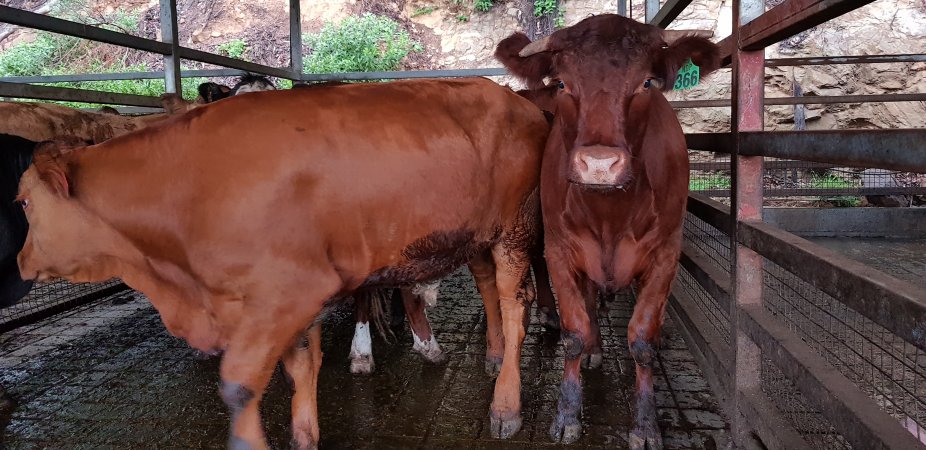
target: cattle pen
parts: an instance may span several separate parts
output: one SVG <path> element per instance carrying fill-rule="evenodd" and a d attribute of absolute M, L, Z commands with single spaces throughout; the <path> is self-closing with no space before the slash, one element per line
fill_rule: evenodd
<path fill-rule="evenodd" d="M 909 199 L 926 193 L 926 186 L 881 185 L 874 181 L 847 188 L 782 183 L 768 188 L 768 178 L 788 178 L 791 171 L 829 169 L 866 173 L 872 180 L 886 173 L 926 173 L 926 129 L 895 129 L 804 131 L 763 131 L 769 106 L 882 102 L 925 102 L 926 93 L 826 96 L 764 97 L 765 67 L 926 63 L 926 54 L 910 54 L 766 58 L 766 47 L 865 5 L 872 0 L 786 0 L 768 10 L 764 0 L 734 0 L 732 34 L 720 40 L 725 70 L 731 74 L 730 98 L 671 102 L 675 108 L 730 108 L 732 122 L 729 132 L 686 134 L 689 150 L 715 154 L 712 162 L 692 162 L 692 179 L 711 173 L 729 174 L 729 183 L 690 193 L 684 231 L 683 252 L 669 305 L 670 330 L 684 338 L 684 342 L 667 341 L 670 349 L 686 347 L 706 380 L 728 422 L 716 428 L 727 429 L 734 445 L 745 448 L 921 448 L 926 446 L 926 256 L 926 208 L 780 208 L 781 199 L 829 196 L 899 196 Z M 160 40 L 152 40 L 0 5 L 0 22 L 58 33 L 163 55 L 165 71 L 0 78 L 0 97 L 54 101 L 60 100 L 121 105 L 130 113 L 154 112 L 161 106 L 158 98 L 51 86 L 57 82 L 127 79 L 164 79 L 166 92 L 179 92 L 182 77 L 221 77 L 252 73 L 301 82 L 507 75 L 502 68 L 315 74 L 303 73 L 300 0 L 290 0 L 290 67 L 270 67 L 184 47 L 178 40 L 177 0 L 160 0 Z M 0 331 L 7 334 L 52 315 L 105 298 L 128 301 L 133 294 L 122 283 L 116 282 L 81 286 L 60 282 L 37 285 L 23 303 L 0 312 Z M 645 22 L 667 28 L 692 0 L 645 0 Z M 211 70 L 181 70 L 181 59 L 225 67 Z M 619 0 L 617 13 L 627 13 L 626 0 Z M 391 443 L 398 447 L 422 443 L 402 440 Z M 5 374 L 0 380 L 7 384 L 18 376 Z M 150 332 L 155 323 L 148 320 L 140 326 Z M 126 324 L 122 329 L 134 336 L 139 332 Z M 438 326 L 439 333 L 464 330 Z M 470 304 L 459 310 L 478 314 Z M 614 407 L 627 409 L 625 398 Z M 398 402 L 411 411 L 415 404 Z M 437 381 L 426 375 L 416 381 Z M 112 371 L 125 369 L 112 363 Z"/>

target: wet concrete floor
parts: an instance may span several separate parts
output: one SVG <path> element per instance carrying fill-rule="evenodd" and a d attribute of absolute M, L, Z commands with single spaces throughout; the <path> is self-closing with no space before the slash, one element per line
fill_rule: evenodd
<path fill-rule="evenodd" d="M 225 448 L 229 414 L 217 395 L 219 359 L 198 359 L 185 343 L 167 334 L 156 312 L 140 294 L 131 294 L 74 310 L 0 336 L 0 382 L 19 404 L 3 437 L 7 448 Z M 373 345 L 377 371 L 371 376 L 350 375 L 347 357 L 354 327 L 350 308 L 342 308 L 327 317 L 323 334 L 324 366 L 319 379 L 319 402 L 322 449 L 389 448 L 552 448 L 546 432 L 553 418 L 563 362 L 558 333 L 546 331 L 532 318 L 521 361 L 524 427 L 512 440 L 500 441 L 489 438 L 487 416 L 494 382 L 483 373 L 485 323 L 481 303 L 468 271 L 462 270 L 442 284 L 439 305 L 428 313 L 442 347 L 451 355 L 445 366 L 430 365 L 411 350 L 412 341 L 406 325 L 391 344 L 376 335 Z M 712 449 L 726 447 L 729 427 L 713 395 L 672 322 L 667 319 L 660 356 L 655 370 L 659 421 L 668 449 Z M 628 299 L 618 299 L 601 320 L 606 355 L 602 369 L 585 372 L 584 433 L 580 441 L 568 448 L 624 448 L 631 423 L 630 408 L 634 374 L 633 363 L 626 350 L 626 325 L 633 307 Z M 289 394 L 278 369 L 262 405 L 264 423 L 273 448 L 288 448 Z"/>

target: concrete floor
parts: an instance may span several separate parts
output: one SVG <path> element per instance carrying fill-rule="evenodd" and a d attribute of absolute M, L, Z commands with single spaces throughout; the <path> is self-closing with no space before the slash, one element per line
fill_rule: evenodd
<path fill-rule="evenodd" d="M 7 448 L 224 448 L 229 417 L 217 394 L 218 359 L 197 359 L 184 342 L 167 334 L 154 308 L 139 294 L 131 294 L 74 310 L 0 336 L 0 382 L 19 404 L 3 437 Z M 429 365 L 411 350 L 411 339 L 405 326 L 393 344 L 374 337 L 375 375 L 359 376 L 348 374 L 348 354 L 353 328 L 351 309 L 342 308 L 326 318 L 323 347 L 325 362 L 319 381 L 319 407 L 323 449 L 352 448 L 552 448 L 547 433 L 554 411 L 563 362 L 557 333 L 544 331 L 536 322 L 529 327 L 521 362 L 524 427 L 511 441 L 496 441 L 488 436 L 487 415 L 494 382 L 483 373 L 484 325 L 481 303 L 468 273 L 464 269 L 442 284 L 440 303 L 429 315 L 441 345 L 451 356 L 444 366 Z M 671 321 L 667 319 L 656 375 L 658 415 L 668 449 L 714 449 L 726 446 L 729 427 L 711 391 Z M 629 300 L 618 298 L 602 321 L 606 357 L 602 369 L 585 373 L 584 436 L 570 448 L 625 448 L 631 422 L 630 403 L 634 377 L 633 364 L 626 350 L 626 326 L 632 307 Z M 263 401 L 264 422 L 273 448 L 288 447 L 289 394 L 278 371 Z"/>

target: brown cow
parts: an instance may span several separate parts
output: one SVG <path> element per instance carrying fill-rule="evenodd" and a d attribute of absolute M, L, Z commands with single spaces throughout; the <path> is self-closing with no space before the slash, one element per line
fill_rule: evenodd
<path fill-rule="evenodd" d="M 170 332 L 202 350 L 223 350 L 221 394 L 232 414 L 231 447 L 266 448 L 258 406 L 276 362 L 282 360 L 295 385 L 292 407 L 294 441 L 299 448 L 314 448 L 318 442 L 316 383 L 321 360 L 319 316 L 328 304 L 359 289 L 411 284 L 435 279 L 468 262 L 483 296 L 490 328 L 487 356 L 504 357 L 490 412 L 492 436 L 507 438 L 520 429 L 520 354 L 526 315 L 528 252 L 538 225 L 540 159 L 549 126 L 537 108 L 508 89 L 485 79 L 423 80 L 296 91 L 270 91 L 241 96 L 199 108 L 165 123 L 93 146 L 67 150 L 53 145 L 37 150 L 33 164 L 23 176 L 19 196 L 31 227 L 18 263 L 25 279 L 61 277 L 74 281 L 95 281 L 117 276 L 150 298 Z"/>
<path fill-rule="evenodd" d="M 656 418 L 652 371 L 666 301 L 676 270 L 681 243 L 681 229 L 688 188 L 688 164 L 685 140 L 676 116 L 661 91 L 672 87 L 678 71 L 689 56 L 704 76 L 719 67 L 718 47 L 704 38 L 688 36 L 669 42 L 662 30 L 616 15 L 593 16 L 532 44 L 525 35 L 516 33 L 500 43 L 495 55 L 515 74 L 527 80 L 532 88 L 540 88 L 545 77 L 560 79 L 554 122 L 544 156 L 541 185 L 546 257 L 559 301 L 566 358 L 557 414 L 549 432 L 556 441 L 573 442 L 580 436 L 581 391 L 580 362 L 583 354 L 600 353 L 596 311 L 599 299 L 636 282 L 637 301 L 628 329 L 629 350 L 636 364 L 636 393 L 635 424 L 630 436 L 630 448 L 663 448 Z"/>

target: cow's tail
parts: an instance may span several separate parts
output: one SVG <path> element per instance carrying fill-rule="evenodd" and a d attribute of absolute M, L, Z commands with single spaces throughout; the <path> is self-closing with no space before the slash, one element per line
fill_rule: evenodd
<path fill-rule="evenodd" d="M 370 297 L 369 301 L 370 309 L 370 320 L 375 326 L 379 334 L 386 342 L 391 344 L 395 342 L 396 336 L 389 325 L 390 323 L 390 316 L 386 306 L 387 303 L 390 299 L 391 289 L 375 289 L 369 292 Z"/>

